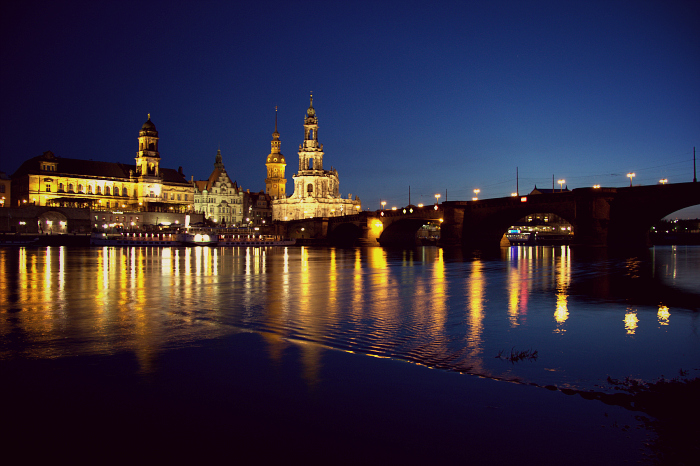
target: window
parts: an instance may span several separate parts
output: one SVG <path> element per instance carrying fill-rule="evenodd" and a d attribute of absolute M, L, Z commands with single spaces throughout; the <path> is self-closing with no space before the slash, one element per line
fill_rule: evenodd
<path fill-rule="evenodd" d="M 174 195 L 175 194 L 171 193 L 170 198 L 172 200 L 174 200 Z"/>
<path fill-rule="evenodd" d="M 58 188 L 58 192 L 62 192 L 64 191 L 64 187 L 63 183 L 59 183 Z"/>
<path fill-rule="evenodd" d="M 92 185 L 89 185 L 88 188 L 88 194 L 92 194 L 93 192 L 93 190 Z"/>
<path fill-rule="evenodd" d="M 78 191 L 79 193 L 83 193 L 83 186 L 84 185 L 80 184 L 78 186 Z"/>
<path fill-rule="evenodd" d="M 309 193 L 313 193 L 313 186 L 312 184 L 308 184 L 307 187 L 307 192 Z"/>
<path fill-rule="evenodd" d="M 179 194 L 178 193 L 177 198 L 178 201 L 181 200 L 181 195 Z"/>
<path fill-rule="evenodd" d="M 68 192 L 72 193 L 73 191 L 73 184 L 71 183 L 69 184 L 68 185 Z"/>
<path fill-rule="evenodd" d="M 102 186 L 97 186 L 96 189 L 96 194 L 101 195 L 102 192 L 101 187 Z"/>
<path fill-rule="evenodd" d="M 105 195 L 111 195 L 110 187 L 108 186 L 106 186 L 104 191 Z"/>
<path fill-rule="evenodd" d="M 188 200 L 188 196 L 186 193 L 184 196 L 184 200 L 187 201 Z"/>
<path fill-rule="evenodd" d="M 117 187 L 115 187 L 114 190 L 114 194 L 115 196 L 119 196 L 120 192 L 119 188 Z"/>

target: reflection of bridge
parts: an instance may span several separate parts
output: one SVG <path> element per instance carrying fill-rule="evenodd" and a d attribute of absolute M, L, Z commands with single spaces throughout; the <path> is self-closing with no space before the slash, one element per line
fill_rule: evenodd
<path fill-rule="evenodd" d="M 651 226 L 664 217 L 682 208 L 700 204 L 700 183 L 680 183 L 662 185 L 619 188 L 582 188 L 567 192 L 467 201 L 443 202 L 437 211 L 431 206 L 420 208 L 413 206 L 394 211 L 362 212 L 355 215 L 327 218 L 318 218 L 285 222 L 278 226 L 286 230 L 278 232 L 296 238 L 309 238 L 326 239 L 335 244 L 406 246 L 415 245 L 415 233 L 425 223 L 443 220 L 440 243 L 445 246 L 456 245 L 472 248 L 497 247 L 506 229 L 522 218 L 535 213 L 554 213 L 573 225 L 574 245 L 628 247 L 649 246 L 648 233 Z"/>

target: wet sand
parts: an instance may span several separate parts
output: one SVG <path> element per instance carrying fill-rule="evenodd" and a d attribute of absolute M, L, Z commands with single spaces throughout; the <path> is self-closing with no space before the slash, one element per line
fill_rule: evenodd
<path fill-rule="evenodd" d="M 16 449 L 27 462 L 65 458 L 77 464 L 99 464 L 128 461 L 191 461 L 248 464 L 277 461 L 311 464 L 473 464 L 604 465 L 635 464 L 646 459 L 650 449 L 644 446 L 655 438 L 635 418 L 639 413 L 558 391 L 427 368 L 406 362 L 338 351 L 303 342 L 293 342 L 254 333 L 239 333 L 153 354 L 150 360 L 137 360 L 133 354 L 78 356 L 38 360 L 16 358 L 0 361 L 3 384 L 2 442 Z"/>

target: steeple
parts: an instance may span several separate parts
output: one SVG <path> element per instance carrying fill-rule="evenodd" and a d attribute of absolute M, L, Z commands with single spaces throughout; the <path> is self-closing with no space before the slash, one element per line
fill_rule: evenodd
<path fill-rule="evenodd" d="M 318 141 L 318 119 L 313 104 L 313 94 L 310 95 L 310 107 L 308 108 L 304 122 L 304 140 L 299 149 L 299 171 L 312 170 L 323 170 L 323 146 Z"/>
<path fill-rule="evenodd" d="M 139 148 L 136 159 L 136 171 L 139 176 L 159 176 L 159 168 L 160 156 L 158 150 L 158 145 L 159 137 L 155 126 L 151 121 L 149 112 L 147 121 L 143 124 L 138 136 Z"/>
<path fill-rule="evenodd" d="M 285 175 L 286 161 L 284 156 L 281 152 L 281 143 L 277 125 L 277 107 L 275 107 L 275 129 L 272 135 L 271 148 L 271 152 L 267 157 L 266 170 L 267 168 L 267 177 L 265 181 L 266 187 L 266 193 L 274 199 L 282 199 L 286 197 L 286 182 Z"/>

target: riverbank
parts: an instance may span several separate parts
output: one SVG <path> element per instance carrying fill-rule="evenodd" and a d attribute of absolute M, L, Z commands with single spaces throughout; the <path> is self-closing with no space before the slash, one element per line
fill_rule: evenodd
<path fill-rule="evenodd" d="M 192 458 L 204 463 L 226 458 L 235 463 L 297 461 L 309 464 L 437 464 L 456 461 L 471 464 L 605 465 L 632 464 L 648 459 L 654 435 L 643 427 L 633 411 L 557 391 L 428 368 L 406 362 L 332 350 L 321 346 L 257 333 L 234 333 L 227 336 L 136 358 L 133 354 L 65 356 L 51 359 L 25 359 L 18 355 L 5 355 L 0 364 L 6 383 L 3 390 L 8 412 L 2 426 L 4 440 L 28 462 L 66 456 L 75 464 L 115 462 L 125 459 L 186 460 Z"/>

